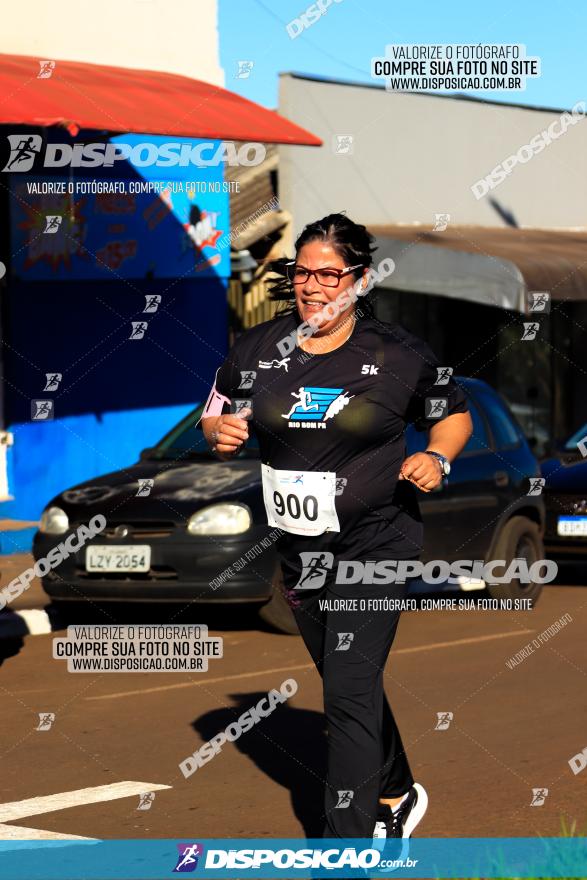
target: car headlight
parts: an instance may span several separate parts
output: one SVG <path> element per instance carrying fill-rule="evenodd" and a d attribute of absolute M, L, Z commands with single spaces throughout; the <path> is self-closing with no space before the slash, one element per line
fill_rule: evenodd
<path fill-rule="evenodd" d="M 43 511 L 40 521 L 39 531 L 46 534 L 60 535 L 65 533 L 69 528 L 69 517 L 60 507 L 52 506 Z"/>
<path fill-rule="evenodd" d="M 234 503 L 218 503 L 204 508 L 191 516 L 187 524 L 188 533 L 194 535 L 228 535 L 239 534 L 248 530 L 252 523 L 251 513 L 246 505 Z"/>

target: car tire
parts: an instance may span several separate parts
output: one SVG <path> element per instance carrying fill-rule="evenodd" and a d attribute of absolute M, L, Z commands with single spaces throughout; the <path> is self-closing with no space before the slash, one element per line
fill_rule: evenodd
<path fill-rule="evenodd" d="M 259 614 L 263 621 L 275 629 L 282 633 L 292 635 L 299 635 L 299 630 L 292 610 L 285 596 L 284 588 L 280 565 L 278 564 L 275 570 L 272 581 L 272 594 L 270 600 L 259 609 Z"/>
<path fill-rule="evenodd" d="M 500 532 L 490 557 L 486 562 L 496 559 L 504 559 L 507 567 L 515 558 L 526 558 L 529 567 L 533 562 L 544 558 L 544 549 L 539 527 L 535 522 L 524 516 L 514 516 L 504 524 Z M 492 598 L 501 599 L 518 599 L 525 598 L 537 601 L 541 593 L 543 584 L 539 583 L 524 584 L 515 579 L 509 583 L 486 583 L 487 589 Z"/>

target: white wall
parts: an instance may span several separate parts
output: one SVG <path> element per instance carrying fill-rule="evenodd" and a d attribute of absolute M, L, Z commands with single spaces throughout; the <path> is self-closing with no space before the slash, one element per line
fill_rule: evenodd
<path fill-rule="evenodd" d="M 217 0 L 100 0 L 97 4 L 82 0 L 27 0 L 9 4 L 3 12 L 0 33 L 0 53 L 38 56 L 42 60 L 59 59 L 170 72 L 224 86 L 224 73 L 220 66 L 217 21 Z"/>
<path fill-rule="evenodd" d="M 449 212 L 452 224 L 501 226 L 505 223 L 491 206 L 488 195 L 477 202 L 470 187 L 559 116 L 558 112 L 546 112 L 431 96 L 390 93 L 384 89 L 304 80 L 287 74 L 281 77 L 279 112 L 324 139 L 323 148 L 280 148 L 280 203 L 293 214 L 295 234 L 303 225 L 333 211 L 346 210 L 352 219 L 369 224 L 432 222 L 434 213 Z M 490 194 L 513 215 L 519 227 L 562 227 L 587 226 L 587 118 L 582 119 L 557 140 L 525 164 L 518 165 L 508 179 Z M 353 154 L 337 156 L 331 144 L 336 134 L 353 135 Z M 577 93 L 577 101 L 587 98 L 587 94 Z"/>

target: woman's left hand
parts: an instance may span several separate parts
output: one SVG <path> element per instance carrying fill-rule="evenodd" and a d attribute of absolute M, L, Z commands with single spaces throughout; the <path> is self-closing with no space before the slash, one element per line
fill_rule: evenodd
<path fill-rule="evenodd" d="M 434 456 L 421 452 L 407 457 L 404 461 L 400 469 L 399 479 L 407 479 L 416 485 L 421 491 L 428 492 L 434 489 L 440 485 L 442 481 L 442 475 L 439 461 Z"/>

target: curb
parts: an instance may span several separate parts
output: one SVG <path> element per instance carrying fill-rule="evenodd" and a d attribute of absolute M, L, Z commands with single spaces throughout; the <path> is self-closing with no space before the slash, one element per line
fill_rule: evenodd
<path fill-rule="evenodd" d="M 62 621 L 53 609 L 49 611 L 37 609 L 24 609 L 19 611 L 6 610 L 0 613 L 0 639 L 23 637 L 21 636 L 46 634 L 64 628 L 66 624 Z"/>

